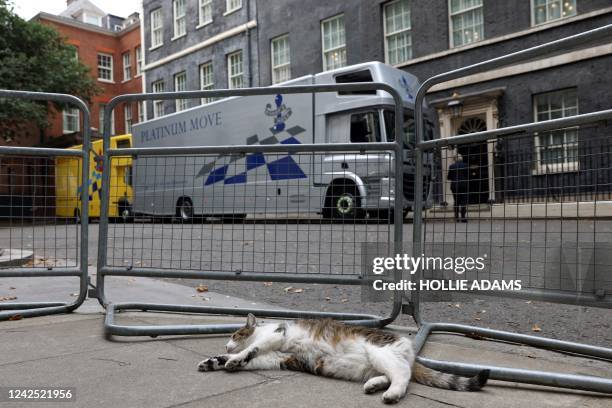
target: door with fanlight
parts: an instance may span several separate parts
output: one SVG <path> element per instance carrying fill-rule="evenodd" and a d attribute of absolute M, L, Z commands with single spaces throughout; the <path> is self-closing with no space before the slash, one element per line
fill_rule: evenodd
<path fill-rule="evenodd" d="M 458 152 L 463 157 L 463 161 L 469 166 L 469 178 L 468 182 L 469 194 L 469 204 L 476 204 L 487 203 L 489 199 L 489 158 L 487 146 L 487 142 L 478 142 L 458 146 Z M 472 117 L 462 118 L 458 126 L 456 134 L 461 135 L 478 132 L 487 131 L 486 119 L 477 115 Z"/>

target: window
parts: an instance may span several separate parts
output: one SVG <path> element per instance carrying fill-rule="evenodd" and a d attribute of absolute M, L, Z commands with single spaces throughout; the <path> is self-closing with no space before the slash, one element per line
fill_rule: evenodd
<path fill-rule="evenodd" d="M 288 34 L 271 40 L 271 58 L 272 80 L 273 84 L 289 80 L 291 78 L 290 59 L 290 52 L 289 39 Z"/>
<path fill-rule="evenodd" d="M 239 9 L 242 7 L 242 0 L 226 0 L 226 14 Z"/>
<path fill-rule="evenodd" d="M 174 75 L 174 82 L 175 92 L 187 91 L 187 76 L 185 71 Z M 177 112 L 187 109 L 187 99 L 176 99 L 175 104 Z"/>
<path fill-rule="evenodd" d="M 186 34 L 186 21 L 185 4 L 185 0 L 173 0 L 173 11 L 174 31 L 173 38 L 177 38 L 182 36 Z"/>
<path fill-rule="evenodd" d="M 69 133 L 78 132 L 80 129 L 80 112 L 78 108 L 67 108 L 62 111 L 63 127 L 63 133 Z"/>
<path fill-rule="evenodd" d="M 163 27 L 162 12 L 161 7 L 157 9 L 152 11 L 150 15 L 151 19 L 151 48 L 155 48 L 161 46 L 163 43 Z"/>
<path fill-rule="evenodd" d="M 74 59 L 75 61 L 79 61 L 79 50 L 77 46 L 70 44 L 68 45 L 67 45 L 74 53 Z"/>
<path fill-rule="evenodd" d="M 483 40 L 484 39 L 483 26 L 483 0 L 450 0 L 450 19 L 451 47 L 456 47 Z"/>
<path fill-rule="evenodd" d="M 535 25 L 542 24 L 551 21 L 576 15 L 576 0 L 532 0 L 532 24 Z"/>
<path fill-rule="evenodd" d="M 130 79 L 131 79 L 131 56 L 130 52 L 127 52 L 122 55 L 123 63 L 123 80 L 126 81 Z"/>
<path fill-rule="evenodd" d="M 146 112 L 145 107 L 145 101 L 138 101 L 138 123 L 144 122 L 146 119 L 146 115 L 145 117 Z"/>
<path fill-rule="evenodd" d="M 412 57 L 411 22 L 411 15 L 408 0 L 397 0 L 389 3 L 384 6 L 384 19 L 385 45 L 385 61 L 389 64 L 394 65 L 409 61 Z"/>
<path fill-rule="evenodd" d="M 84 22 L 90 24 L 98 26 L 102 26 L 102 21 L 101 17 L 94 15 L 89 15 L 85 13 L 84 14 Z"/>
<path fill-rule="evenodd" d="M 205 25 L 206 24 L 212 22 L 213 18 L 212 17 L 212 0 L 199 0 L 199 26 Z"/>
<path fill-rule="evenodd" d="M 351 115 L 350 132 L 350 141 L 353 143 L 381 142 L 379 122 L 379 116 L 377 111 L 372 111 L 370 112 L 365 112 Z"/>
<path fill-rule="evenodd" d="M 322 38 L 323 60 L 323 70 L 330 70 L 346 66 L 347 62 L 347 57 L 345 41 L 344 15 L 340 15 L 324 21 L 321 23 L 322 29 Z"/>
<path fill-rule="evenodd" d="M 402 128 L 403 132 L 403 140 L 405 148 L 413 148 L 416 140 L 415 122 L 411 114 L 405 113 L 404 115 Z M 395 141 L 395 111 L 385 110 L 383 111 L 387 141 L 390 142 Z"/>
<path fill-rule="evenodd" d="M 153 101 L 153 117 L 156 118 L 160 117 L 164 115 L 164 101 L 162 100 L 157 100 Z M 152 86 L 153 93 L 157 93 L 165 91 L 164 90 L 164 84 L 163 80 L 160 80 L 153 83 Z"/>
<path fill-rule="evenodd" d="M 139 45 L 136 49 L 135 54 L 136 52 L 136 74 L 137 76 L 141 75 L 142 71 L 142 62 L 143 64 L 142 57 L 142 50 L 140 46 Z"/>
<path fill-rule="evenodd" d="M 244 86 L 243 79 L 243 64 L 242 51 L 239 51 L 232 54 L 228 55 L 227 59 L 228 69 L 228 84 L 230 89 L 238 88 L 242 88 Z"/>
<path fill-rule="evenodd" d="M 567 128 L 547 132 L 537 135 L 535 139 L 536 157 L 538 166 L 537 171 L 544 172 L 574 171 L 578 169 L 578 128 Z M 578 115 L 578 101 L 575 89 L 568 89 L 534 96 L 534 111 L 535 121 L 542 121 Z"/>
<path fill-rule="evenodd" d="M 104 131 L 104 121 L 103 123 L 104 115 L 104 111 L 106 107 L 106 104 L 100 104 L 99 107 L 99 135 L 102 135 Z M 111 125 L 110 134 L 114 135 L 115 131 L 114 114 L 114 110 L 111 112 L 111 116 L 110 121 Z"/>
<path fill-rule="evenodd" d="M 126 103 L 128 104 L 125 104 L 124 109 L 125 133 L 131 133 L 132 131 L 132 107 L 130 103 Z"/>
<path fill-rule="evenodd" d="M 200 90 L 209 90 L 214 89 L 214 75 L 212 61 L 204 64 L 200 65 Z M 212 102 L 215 98 L 202 98 L 202 103 L 204 104 Z"/>
<path fill-rule="evenodd" d="M 98 65 L 98 80 L 110 82 L 114 81 L 113 80 L 113 55 L 98 53 L 97 57 Z"/>

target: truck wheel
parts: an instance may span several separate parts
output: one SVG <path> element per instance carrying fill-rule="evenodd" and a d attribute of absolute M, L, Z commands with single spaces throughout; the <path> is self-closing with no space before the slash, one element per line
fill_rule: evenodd
<path fill-rule="evenodd" d="M 133 215 L 131 207 L 128 202 L 122 202 L 118 204 L 118 212 L 119 218 L 123 223 L 129 222 L 133 220 Z"/>
<path fill-rule="evenodd" d="M 328 195 L 326 202 L 329 203 L 324 210 L 324 215 L 326 209 L 330 214 L 332 218 L 342 220 L 360 219 L 364 217 L 364 212 L 361 208 L 360 198 L 358 194 L 355 186 L 349 185 L 336 185 L 331 190 L 331 195 Z"/>
<path fill-rule="evenodd" d="M 194 210 L 192 201 L 188 198 L 183 198 L 178 201 L 177 207 L 177 216 L 181 221 L 186 222 L 192 222 L 194 215 Z"/>

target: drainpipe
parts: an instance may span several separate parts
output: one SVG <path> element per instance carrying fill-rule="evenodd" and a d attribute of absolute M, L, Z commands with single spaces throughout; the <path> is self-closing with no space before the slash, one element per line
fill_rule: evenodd
<path fill-rule="evenodd" d="M 247 47 L 248 69 L 248 83 L 249 87 L 253 87 L 252 62 L 251 39 L 251 29 L 247 28 L 246 35 L 247 33 Z M 250 22 L 251 10 L 251 1 L 247 0 L 247 14 L 246 23 Z"/>

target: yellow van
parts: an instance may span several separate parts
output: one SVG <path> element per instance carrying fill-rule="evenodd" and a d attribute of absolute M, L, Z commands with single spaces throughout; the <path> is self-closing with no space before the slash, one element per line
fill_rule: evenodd
<path fill-rule="evenodd" d="M 78 158 L 70 157 L 58 157 L 56 160 L 55 177 L 56 201 L 56 216 L 80 218 L 81 178 L 81 162 Z M 133 195 L 132 184 L 132 157 L 114 157 L 110 164 L 110 191 L 109 218 L 118 218 L 128 222 L 132 217 L 132 199 Z M 102 159 L 103 144 L 102 140 L 96 140 L 91 143 L 89 181 L 89 217 L 94 218 L 99 218 L 101 209 L 101 192 L 103 164 Z M 111 137 L 110 148 L 131 148 L 131 134 Z M 81 145 L 70 147 L 70 149 L 82 149 Z"/>

